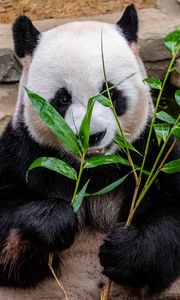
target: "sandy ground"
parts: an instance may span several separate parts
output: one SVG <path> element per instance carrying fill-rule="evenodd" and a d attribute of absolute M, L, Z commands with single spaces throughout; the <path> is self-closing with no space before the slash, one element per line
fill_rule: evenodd
<path fill-rule="evenodd" d="M 120 11 L 129 4 L 133 2 L 139 8 L 152 7 L 156 1 L 154 0 L 99 0 L 44 0 L 0 0 L 0 23 L 8 23 L 13 22 L 15 18 L 21 14 L 25 14 L 32 19 L 37 20 L 53 18 L 69 18 L 86 16 L 90 16 L 110 13 Z"/>

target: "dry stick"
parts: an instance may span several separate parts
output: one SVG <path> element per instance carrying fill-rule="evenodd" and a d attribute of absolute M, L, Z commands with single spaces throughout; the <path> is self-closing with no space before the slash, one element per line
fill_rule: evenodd
<path fill-rule="evenodd" d="M 140 291 L 140 300 L 145 300 L 145 288 L 141 288 Z"/>
<path fill-rule="evenodd" d="M 109 299 L 109 295 L 112 282 L 111 280 L 108 280 L 108 282 L 104 288 L 101 294 L 100 300 L 108 300 Z"/>
<path fill-rule="evenodd" d="M 65 300 L 69 300 L 69 299 L 67 295 L 66 291 L 63 285 L 57 277 L 54 270 L 52 266 L 53 255 L 52 251 L 50 254 L 49 252 L 49 258 L 48 265 L 53 276 L 57 283 L 57 284 L 62 292 L 64 296 Z"/>
<path fill-rule="evenodd" d="M 57 277 L 52 266 L 48 263 L 49 269 L 50 267 L 51 272 L 54 277 L 56 281 L 64 296 L 65 300 L 69 300 L 66 292 L 65 289 L 62 284 Z"/>

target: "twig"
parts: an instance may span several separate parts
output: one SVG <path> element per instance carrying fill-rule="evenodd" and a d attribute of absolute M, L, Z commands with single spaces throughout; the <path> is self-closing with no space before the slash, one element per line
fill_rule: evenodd
<path fill-rule="evenodd" d="M 57 283 L 57 284 L 62 292 L 64 296 L 65 300 L 69 300 L 68 296 L 67 295 L 66 291 L 63 285 L 57 277 L 52 266 L 53 254 L 51 253 L 49 253 L 49 260 L 48 265 L 53 276 Z"/>
<path fill-rule="evenodd" d="M 145 290 L 146 289 L 142 288 L 140 290 L 140 297 L 139 295 L 140 300 L 145 300 Z"/>
<path fill-rule="evenodd" d="M 112 282 L 111 280 L 108 280 L 108 282 L 105 286 L 101 294 L 100 300 L 108 300 L 109 299 L 109 295 Z"/>

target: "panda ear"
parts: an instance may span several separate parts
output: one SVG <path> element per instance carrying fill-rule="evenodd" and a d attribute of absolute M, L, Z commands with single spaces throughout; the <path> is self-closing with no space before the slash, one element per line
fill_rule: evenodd
<path fill-rule="evenodd" d="M 32 55 L 34 50 L 37 46 L 40 34 L 40 33 L 34 26 L 29 18 L 25 16 L 21 16 L 19 17 L 18 17 L 13 25 L 13 29 L 12 27 L 13 33 L 14 45 L 16 54 L 21 58 L 23 58 L 28 55 Z"/>
<path fill-rule="evenodd" d="M 137 42 L 138 36 L 137 38 L 138 26 L 138 18 L 136 9 L 134 5 L 135 4 L 130 4 L 125 10 L 122 17 L 121 18 L 117 23 L 118 27 L 120 28 L 128 42 L 130 43 Z"/>

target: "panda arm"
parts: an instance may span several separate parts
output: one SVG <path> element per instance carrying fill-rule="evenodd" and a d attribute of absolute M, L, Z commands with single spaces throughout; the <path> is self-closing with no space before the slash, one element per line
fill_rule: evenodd
<path fill-rule="evenodd" d="M 100 249 L 100 261 L 104 269 L 104 274 L 117 283 L 129 286 L 142 287 L 146 287 L 149 293 L 159 292 L 169 286 L 180 274 L 180 192 L 179 181 L 180 179 L 178 174 L 162 174 L 159 178 L 159 183 L 158 187 L 155 185 L 143 200 L 136 213 L 131 226 L 125 227 L 125 223 L 119 223 L 112 231 L 103 244 Z M 179 152 L 175 151 L 171 155 L 170 160 L 176 159 Z"/>
<path fill-rule="evenodd" d="M 76 217 L 69 203 L 63 200 L 51 199 L 39 199 L 32 200 L 32 195 L 25 191 L 23 191 L 21 187 L 11 185 L 0 188 L 0 222 L 1 226 L 0 233 L 0 240 L 2 241 L 8 237 L 9 233 L 12 229 L 18 229 L 21 233 L 23 239 L 31 241 L 37 245 L 46 247 L 49 250 L 62 250 L 69 247 L 73 243 L 77 229 L 77 222 Z"/>
<path fill-rule="evenodd" d="M 73 243 L 76 231 L 77 231 L 77 222 L 76 217 L 72 209 L 70 204 L 62 199 L 56 199 L 44 196 L 28 187 L 23 179 L 26 171 L 30 163 L 27 159 L 34 160 L 30 153 L 34 153 L 37 157 L 43 151 L 36 145 L 35 145 L 23 128 L 20 128 L 19 133 L 14 132 L 10 123 L 0 139 L 0 212 L 1 218 L 0 239 L 1 241 L 8 236 L 9 230 L 16 228 L 20 230 L 24 238 L 46 247 L 51 250 L 56 249 L 64 249 L 68 247 Z M 36 181 L 39 185 L 38 177 L 33 183 Z"/>

